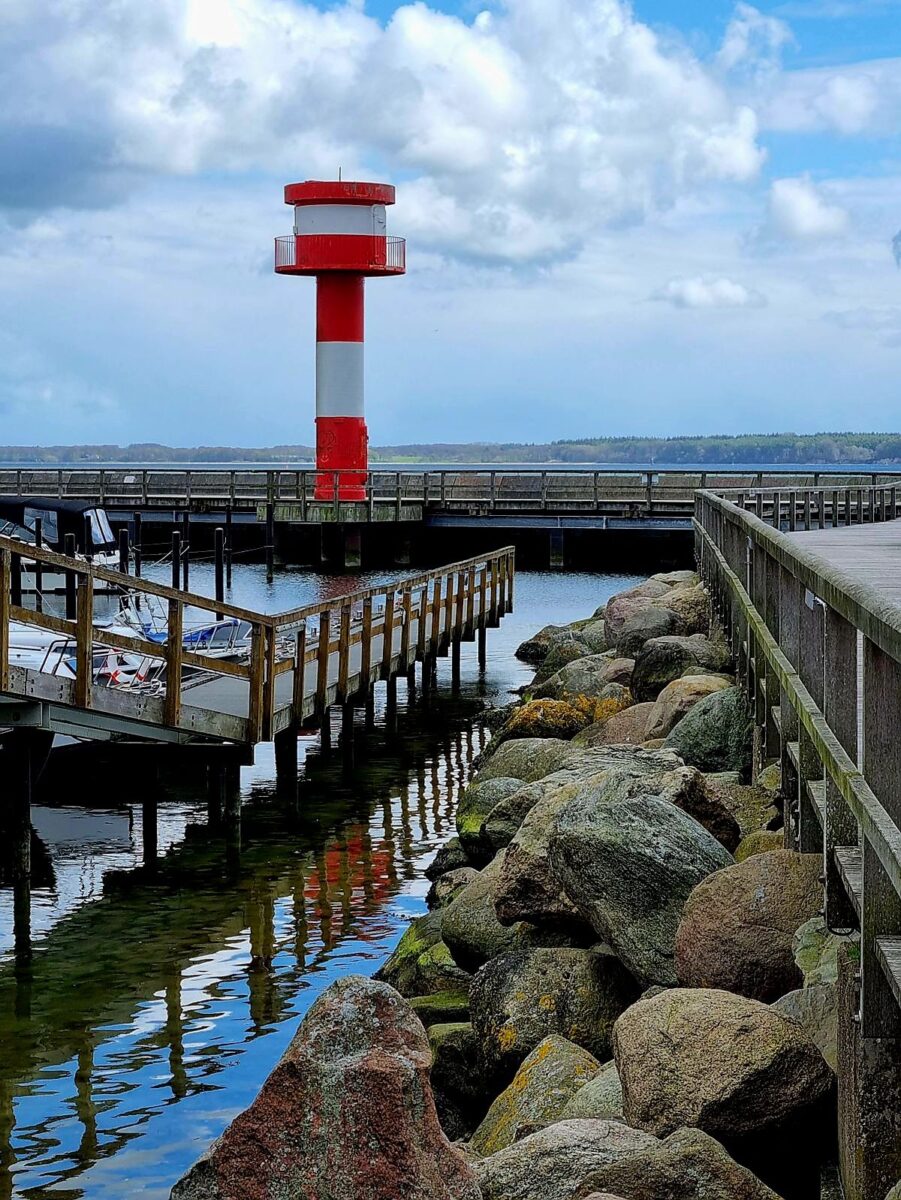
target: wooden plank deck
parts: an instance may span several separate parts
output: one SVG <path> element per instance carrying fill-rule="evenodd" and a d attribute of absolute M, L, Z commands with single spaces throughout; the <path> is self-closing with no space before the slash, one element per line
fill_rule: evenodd
<path fill-rule="evenodd" d="M 868 525 L 854 525 L 829 529 L 791 532 L 786 535 L 837 568 L 885 594 L 887 598 L 901 605 L 901 522 L 889 521 Z"/>

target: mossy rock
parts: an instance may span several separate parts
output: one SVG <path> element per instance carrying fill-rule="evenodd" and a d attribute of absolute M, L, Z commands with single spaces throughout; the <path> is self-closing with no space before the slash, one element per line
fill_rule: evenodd
<path fill-rule="evenodd" d="M 523 783 L 532 782 L 558 769 L 565 761 L 570 750 L 567 740 L 548 738 L 518 738 L 505 741 L 479 770 L 477 778 L 479 782 L 499 778 L 519 778 Z"/>
<path fill-rule="evenodd" d="M 424 870 L 424 874 L 427 879 L 432 881 L 452 870 L 472 865 L 467 854 L 458 837 L 452 837 L 438 850 L 433 860 Z"/>
<path fill-rule="evenodd" d="M 590 654 L 592 650 L 583 642 L 572 639 L 559 641 L 553 644 L 537 669 L 530 690 L 540 686 L 564 667 L 573 662 Z"/>
<path fill-rule="evenodd" d="M 452 1140 L 469 1137 L 481 1120 L 489 1105 L 490 1097 L 483 1071 L 478 1040 L 469 1022 L 456 1021 L 431 1025 L 427 1031 L 432 1056 L 431 1085 L 440 1122 L 445 1134 Z"/>
<path fill-rule="evenodd" d="M 523 783 L 520 779 L 503 776 L 487 779 L 480 777 L 466 787 L 459 803 L 456 816 L 457 832 L 462 848 L 470 858 L 477 862 L 489 860 L 491 856 L 481 835 L 481 825 L 497 804 L 521 788 Z"/>
<path fill-rule="evenodd" d="M 858 942 L 859 935 L 855 933 L 846 937 L 829 931 L 822 916 L 815 916 L 797 928 L 792 941 L 792 956 L 803 977 L 803 987 L 809 987 L 822 984 L 835 984 L 838 979 L 838 955 L 841 945 Z"/>
<path fill-rule="evenodd" d="M 541 1041 L 522 1063 L 510 1085 L 495 1099 L 471 1140 L 471 1151 L 482 1156 L 493 1154 L 516 1141 L 521 1127 L 550 1123 L 558 1119 L 567 1104 L 587 1082 L 595 1077 L 601 1065 L 591 1053 L 560 1035 L 550 1035 Z"/>
<path fill-rule="evenodd" d="M 522 738 L 557 738 L 569 740 L 589 723 L 589 715 L 566 701 L 550 699 L 530 700 L 515 711 L 492 741 L 499 744 L 506 740 Z"/>
<path fill-rule="evenodd" d="M 754 855 L 783 848 L 784 840 L 782 832 L 760 829 L 749 834 L 743 838 L 734 852 L 735 862 L 741 862 Z"/>
<path fill-rule="evenodd" d="M 560 1120 L 578 1119 L 604 1119 L 615 1118 L 622 1119 L 623 1111 L 623 1095 L 622 1086 L 615 1062 L 611 1061 L 603 1064 L 598 1072 L 578 1090 L 568 1102 L 559 1117 Z"/>
<path fill-rule="evenodd" d="M 452 991 L 468 991 L 470 975 L 458 967 L 442 939 L 441 926 L 444 909 L 413 920 L 392 954 L 376 974 L 376 978 L 385 982 L 407 997 L 427 995 Z"/>
<path fill-rule="evenodd" d="M 410 1004 L 425 1027 L 441 1024 L 467 1022 L 469 1018 L 469 1001 L 467 992 L 448 991 L 422 996 L 410 997 Z"/>

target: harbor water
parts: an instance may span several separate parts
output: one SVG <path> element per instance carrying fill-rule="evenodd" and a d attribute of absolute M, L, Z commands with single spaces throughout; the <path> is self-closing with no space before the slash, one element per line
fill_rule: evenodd
<path fill-rule="evenodd" d="M 316 996 L 341 974 L 375 972 L 413 917 L 425 911 L 423 868 L 453 831 L 456 803 L 486 736 L 480 717 L 486 705 L 504 703 L 532 674 L 512 653 L 519 642 L 543 624 L 583 618 L 636 578 L 613 574 L 520 572 L 516 579 L 516 610 L 489 634 L 487 669 L 479 674 L 474 644 L 463 645 L 461 687 L 452 691 L 449 662 L 439 662 L 439 687 L 425 699 L 399 685 L 397 724 L 385 725 L 383 685 L 376 688 L 375 720 L 367 726 L 361 708 L 350 762 L 335 732 L 336 750 L 323 758 L 316 733 L 302 739 L 298 797 L 277 796 L 272 746 L 258 747 L 255 765 L 241 769 L 242 815 L 240 850 L 207 820 L 207 799 L 198 781 L 164 774 L 159 785 L 156 853 L 145 861 L 143 826 L 145 783 L 123 756 L 117 766 L 78 776 L 78 806 L 64 788 L 36 804 L 31 963 L 17 965 L 13 952 L 12 895 L 0 888 L 0 1198 L 165 1200 L 174 1181 L 255 1095 Z M 281 570 L 267 583 L 264 567 L 237 566 L 228 600 L 274 613 L 396 577 L 397 571 L 354 577 Z M 191 590 L 212 594 L 211 566 L 192 566 Z"/>

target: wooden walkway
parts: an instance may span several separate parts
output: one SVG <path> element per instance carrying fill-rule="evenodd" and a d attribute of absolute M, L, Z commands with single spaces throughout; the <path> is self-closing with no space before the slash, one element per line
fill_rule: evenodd
<path fill-rule="evenodd" d="M 300 726 L 320 724 L 332 704 L 364 703 L 376 681 L 392 681 L 397 675 L 449 653 L 458 665 L 460 641 L 479 639 L 480 660 L 484 661 L 486 632 L 512 610 L 514 558 L 510 547 L 421 574 L 279 614 L 265 614 L 116 572 L 0 536 L 0 727 L 24 726 L 82 737 L 134 737 L 152 740 L 231 742 L 251 747 L 261 741 L 295 741 Z M 147 610 L 162 605 L 166 617 L 163 641 L 155 641 L 140 628 L 124 633 L 97 622 L 94 596 L 103 589 Z M 23 605 L 23 563 L 66 575 L 69 604 L 65 618 Z M 191 624 L 214 623 L 220 617 L 246 630 L 244 660 L 210 656 L 190 647 Z M 59 640 L 57 672 L 11 662 L 17 628 L 34 629 Z M 113 683 L 107 664 L 110 654 L 141 663 L 141 682 Z"/>
<path fill-rule="evenodd" d="M 839 954 L 837 1000 L 838 1147 L 843 1193 L 849 1200 L 882 1200 L 901 1175 L 901 739 L 901 490 L 890 484 L 880 487 L 697 493 L 694 525 L 699 569 L 732 646 L 754 719 L 754 768 L 779 763 L 784 811 L 784 845 L 789 849 L 822 856 L 823 912 L 827 928 L 838 933 L 859 932 L 859 945 L 847 944 Z"/>
<path fill-rule="evenodd" d="M 901 605 L 901 523 L 893 520 L 882 523 L 790 532 L 788 536 L 822 559 Z"/>

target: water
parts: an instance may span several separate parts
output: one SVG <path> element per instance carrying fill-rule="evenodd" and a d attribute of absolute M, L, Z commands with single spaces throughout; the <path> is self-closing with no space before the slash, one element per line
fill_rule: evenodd
<path fill-rule="evenodd" d="M 453 831 L 456 802 L 485 736 L 478 716 L 486 704 L 504 703 L 532 674 L 512 656 L 516 645 L 541 624 L 585 617 L 611 594 L 637 581 L 627 576 L 522 572 L 516 576 L 516 611 L 488 635 L 488 668 L 480 678 L 473 645 L 463 645 L 461 689 L 451 693 L 448 662 L 439 663 L 439 689 L 427 708 L 400 693 L 397 732 L 389 735 L 382 722 L 380 686 L 374 728 L 358 727 L 356 768 L 343 769 L 339 753 L 324 761 L 315 736 L 303 740 L 299 806 L 276 797 L 272 747 L 259 747 L 255 767 L 242 769 L 242 849 L 228 854 L 221 834 L 207 825 L 205 795 L 187 780 L 168 786 L 160 799 L 157 865 L 144 867 L 140 783 L 121 768 L 96 779 L 96 806 L 59 808 L 55 800 L 35 809 L 34 822 L 45 848 L 33 897 L 33 964 L 17 972 L 12 953 L 12 902 L 8 889 L 0 889 L 0 1197 L 164 1200 L 173 1182 L 255 1095 L 314 998 L 340 974 L 375 972 L 413 916 L 425 911 L 422 869 Z M 230 600 L 275 611 L 370 584 L 377 576 L 325 577 L 302 571 L 281 571 L 268 586 L 263 569 L 237 567 Z M 205 571 L 192 567 L 192 588 L 205 591 Z"/>

